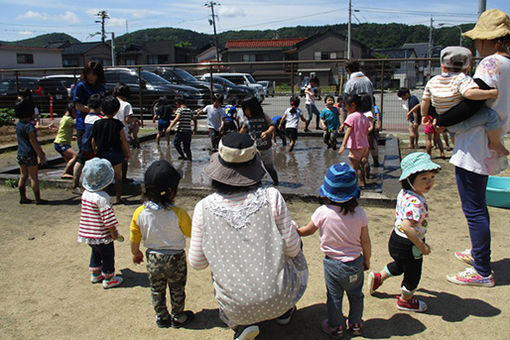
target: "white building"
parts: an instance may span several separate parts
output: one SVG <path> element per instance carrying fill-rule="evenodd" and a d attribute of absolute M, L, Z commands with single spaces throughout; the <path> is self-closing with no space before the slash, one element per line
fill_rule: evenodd
<path fill-rule="evenodd" d="M 41 68 L 62 67 L 62 49 L 28 47 L 4 45 L 0 45 L 0 69 L 10 69 L 33 68 Z"/>

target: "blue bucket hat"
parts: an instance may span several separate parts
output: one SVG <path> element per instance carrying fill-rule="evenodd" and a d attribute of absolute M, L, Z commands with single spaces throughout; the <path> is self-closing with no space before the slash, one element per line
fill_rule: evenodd
<path fill-rule="evenodd" d="M 114 172 L 113 168 L 111 164 L 108 160 L 95 157 L 85 163 L 82 173 L 83 173 L 83 182 L 82 184 L 85 189 L 91 191 L 99 191 L 103 189 L 112 183 L 114 178 Z"/>
<path fill-rule="evenodd" d="M 408 155 L 403 159 L 401 161 L 401 165 L 402 173 L 399 179 L 401 181 L 416 173 L 421 172 L 428 171 L 432 171 L 441 169 L 441 166 L 438 164 L 433 162 L 428 154 L 423 152 L 415 152 Z"/>
<path fill-rule="evenodd" d="M 357 184 L 357 176 L 352 167 L 342 161 L 341 163 L 335 164 L 329 167 L 324 178 L 324 182 L 320 188 L 320 195 L 329 199 L 334 202 L 341 203 L 347 202 L 353 198 L 359 198 L 360 194 L 360 189 Z"/>

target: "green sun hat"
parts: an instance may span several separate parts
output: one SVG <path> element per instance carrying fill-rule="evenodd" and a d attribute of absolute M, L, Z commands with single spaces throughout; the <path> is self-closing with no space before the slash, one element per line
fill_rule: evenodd
<path fill-rule="evenodd" d="M 402 173 L 399 179 L 401 181 L 416 173 L 420 172 L 438 170 L 442 167 L 438 164 L 433 162 L 428 154 L 423 152 L 415 152 L 408 155 L 401 161 L 401 165 Z"/>

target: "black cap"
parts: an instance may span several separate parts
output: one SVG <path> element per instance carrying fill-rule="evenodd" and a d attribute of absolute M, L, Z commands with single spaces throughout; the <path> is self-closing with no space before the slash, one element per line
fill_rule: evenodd
<path fill-rule="evenodd" d="M 182 177 L 178 171 L 166 160 L 159 160 L 152 163 L 146 171 L 144 177 L 145 189 L 147 192 L 151 192 L 161 194 L 169 189 L 174 190 L 177 188 L 179 182 Z"/>

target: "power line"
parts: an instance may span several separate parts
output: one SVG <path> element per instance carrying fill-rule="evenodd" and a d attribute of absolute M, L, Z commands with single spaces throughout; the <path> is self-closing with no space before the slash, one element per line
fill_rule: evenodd
<path fill-rule="evenodd" d="M 355 7 L 360 10 L 369 12 L 390 13 L 414 15 L 424 16 L 429 15 L 438 16 L 455 17 L 471 17 L 476 18 L 476 13 L 448 13 L 436 11 L 423 11 L 405 10 L 387 9 L 383 8 L 365 7 Z"/>

